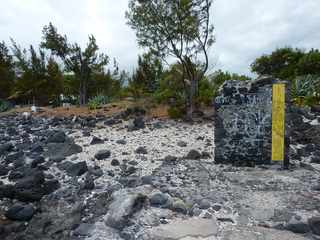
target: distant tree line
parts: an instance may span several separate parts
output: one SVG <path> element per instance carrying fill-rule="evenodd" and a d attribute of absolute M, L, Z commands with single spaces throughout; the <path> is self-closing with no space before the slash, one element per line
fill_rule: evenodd
<path fill-rule="evenodd" d="M 309 105 L 320 104 L 320 51 L 317 49 L 312 49 L 308 51 L 296 48 L 286 47 L 277 49 L 270 54 L 261 56 L 255 60 L 251 66 L 252 71 L 260 75 L 270 75 L 280 79 L 289 81 L 291 82 L 292 96 L 294 102 L 299 105 Z"/>
<path fill-rule="evenodd" d="M 61 94 L 78 98 L 78 103 L 82 105 L 86 104 L 90 98 L 100 94 L 112 97 L 118 95 L 125 81 L 127 81 L 128 73 L 124 71 L 120 71 L 116 60 L 113 61 L 113 66 L 107 68 L 110 61 L 107 55 L 98 53 L 99 49 L 94 36 L 89 36 L 89 40 L 87 46 L 83 49 L 76 43 L 69 43 L 66 36 L 60 35 L 55 27 L 51 23 L 43 28 L 43 39 L 38 49 L 31 45 L 28 49 L 21 48 L 13 39 L 9 47 L 5 42 L 0 42 L 0 98 L 12 100 L 17 103 L 34 103 L 42 105 L 48 104 L 57 100 Z"/>
<path fill-rule="evenodd" d="M 145 50 L 143 54 L 139 56 L 136 69 L 131 73 L 121 70 L 116 60 L 111 61 L 108 55 L 99 51 L 99 47 L 94 36 L 90 34 L 86 46 L 82 47 L 77 43 L 70 42 L 66 35 L 62 35 L 51 22 L 43 28 L 41 41 L 38 48 L 31 45 L 28 49 L 21 48 L 13 39 L 10 45 L 0 41 L 0 99 L 7 99 L 17 103 L 35 103 L 39 105 L 59 105 L 60 95 L 64 95 L 66 99 L 73 99 L 80 105 L 88 104 L 94 108 L 112 99 L 118 99 L 124 97 L 131 97 L 135 99 L 146 98 L 156 102 L 170 105 L 170 113 L 174 116 L 186 115 L 192 118 L 192 113 L 203 105 L 211 105 L 220 87 L 225 81 L 233 79 L 244 80 L 252 80 L 247 76 L 217 70 L 209 75 L 209 49 L 215 41 L 211 21 L 210 10 L 213 0 L 152 0 L 148 1 L 130 0 L 126 16 L 129 26 L 135 31 L 139 46 Z M 292 94 L 296 102 L 300 104 L 319 103 L 320 75 L 320 50 L 314 49 L 307 51 L 287 47 L 278 49 L 270 54 L 259 57 L 252 63 L 251 68 L 252 72 L 261 75 L 271 75 L 278 78 L 291 81 L 293 90 Z"/>

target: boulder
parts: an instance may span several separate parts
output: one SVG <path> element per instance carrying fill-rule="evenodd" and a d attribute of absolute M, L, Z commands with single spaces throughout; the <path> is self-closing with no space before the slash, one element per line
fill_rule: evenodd
<path fill-rule="evenodd" d="M 310 227 L 309 227 L 308 223 L 298 220 L 294 218 L 289 221 L 289 222 L 285 227 L 286 230 L 296 233 L 300 234 L 304 234 L 309 232 L 310 231 Z"/>
<path fill-rule="evenodd" d="M 147 154 L 148 153 L 146 148 L 144 147 L 138 147 L 135 151 L 136 154 Z"/>
<path fill-rule="evenodd" d="M 30 221 L 33 216 L 35 212 L 35 210 L 32 205 L 26 205 L 16 204 L 9 208 L 9 209 L 5 214 L 6 217 L 11 220 L 18 221 Z"/>
<path fill-rule="evenodd" d="M 137 212 L 141 210 L 143 207 L 147 199 L 145 195 L 138 193 L 131 193 L 124 191 L 123 192 L 117 193 L 113 195 L 113 200 L 109 207 L 108 213 L 105 217 L 105 221 L 106 225 L 115 228 L 119 230 L 121 230 L 127 226 L 130 222 L 131 217 Z"/>
<path fill-rule="evenodd" d="M 111 156 L 111 152 L 108 150 L 102 150 L 98 151 L 95 155 L 95 158 L 98 160 L 103 160 L 109 158 Z"/>
<path fill-rule="evenodd" d="M 103 140 L 95 136 L 93 136 L 92 141 L 91 139 L 90 145 L 102 144 L 105 142 Z"/>
<path fill-rule="evenodd" d="M 67 173 L 71 176 L 80 176 L 87 172 L 88 170 L 88 169 L 87 165 L 85 161 L 81 161 L 83 162 L 73 163 L 69 166 L 66 169 Z"/>
<path fill-rule="evenodd" d="M 186 157 L 186 159 L 194 160 L 198 160 L 201 159 L 201 155 L 202 156 L 200 152 L 196 150 L 192 149 L 194 150 L 189 151 L 189 152 Z"/>
<path fill-rule="evenodd" d="M 188 213 L 188 209 L 184 201 L 180 199 L 176 199 L 173 203 L 171 207 L 171 211 L 172 210 L 179 213 L 186 214 Z"/>
<path fill-rule="evenodd" d="M 154 192 L 150 197 L 150 204 L 154 206 L 161 206 L 166 204 L 169 198 L 168 194 L 165 194 L 161 192 Z"/>
<path fill-rule="evenodd" d="M 313 217 L 309 219 L 308 222 L 311 230 L 313 234 L 318 235 L 320 236 L 320 217 Z"/>
<path fill-rule="evenodd" d="M 46 152 L 46 156 L 48 156 L 50 158 L 59 159 L 63 159 L 69 156 L 82 152 L 82 147 L 70 141 L 68 141 L 64 143 L 50 143 L 47 145 L 48 151 Z"/>
<path fill-rule="evenodd" d="M 10 143 L 6 143 L 4 144 L 0 144 L 0 156 L 5 154 L 5 153 L 9 152 L 14 148 L 12 144 Z"/>
<path fill-rule="evenodd" d="M 114 166 L 119 166 L 120 164 L 119 160 L 115 159 L 114 158 L 111 162 L 111 165 Z"/>
<path fill-rule="evenodd" d="M 23 202 L 31 202 L 38 201 L 44 196 L 51 193 L 52 192 L 59 188 L 59 182 L 56 180 L 52 180 L 46 181 L 43 172 L 39 171 L 32 175 L 33 176 L 28 176 L 18 181 L 14 186 L 13 191 L 14 193 L 13 198 L 17 199 Z"/>
<path fill-rule="evenodd" d="M 48 137 L 47 142 L 50 143 L 63 143 L 65 142 L 67 137 L 66 138 L 66 134 L 62 131 L 58 131 L 53 133 Z"/>

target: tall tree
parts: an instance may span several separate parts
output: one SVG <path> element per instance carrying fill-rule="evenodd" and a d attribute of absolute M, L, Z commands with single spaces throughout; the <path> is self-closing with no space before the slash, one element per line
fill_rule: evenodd
<path fill-rule="evenodd" d="M 9 48 L 6 46 L 5 42 L 0 42 L 0 93 L 0 98 L 8 98 L 10 95 L 13 89 L 14 85 L 15 74 L 14 69 L 14 64 L 13 59 L 9 52 Z"/>
<path fill-rule="evenodd" d="M 187 86 L 186 91 L 188 98 L 188 114 L 191 118 L 194 108 L 194 99 L 198 93 L 199 82 L 205 74 L 209 66 L 208 49 L 214 41 L 213 30 L 213 25 L 210 24 L 210 9 L 212 4 L 212 0 L 151 0 L 147 1 L 137 0 L 130 0 L 129 5 L 129 9 L 126 13 L 129 25 L 135 30 L 139 45 L 147 48 L 154 54 L 165 60 L 170 56 L 176 58 L 183 67 L 183 71 L 185 86 Z"/>
<path fill-rule="evenodd" d="M 293 80 L 296 76 L 296 72 L 299 60 L 304 56 L 304 52 L 299 49 L 295 49 L 288 47 L 284 47 L 286 48 L 281 48 L 277 49 L 268 55 L 264 55 L 256 59 L 251 65 L 251 70 L 256 73 L 260 75 L 271 75 L 277 78 L 288 80 Z"/>
<path fill-rule="evenodd" d="M 88 87 L 90 83 L 91 77 L 94 72 L 101 72 L 109 60 L 107 55 L 98 53 L 99 48 L 93 35 L 89 36 L 89 40 L 87 46 L 83 51 L 77 43 L 69 44 L 67 37 L 59 34 L 56 27 L 54 27 L 52 23 L 48 25 L 43 28 L 43 40 L 41 44 L 42 47 L 51 50 L 52 54 L 61 58 L 65 65 L 66 71 L 75 73 L 75 78 L 79 80 L 79 97 L 80 105 L 86 104 L 88 99 Z"/>
<path fill-rule="evenodd" d="M 163 72 L 163 67 L 162 63 L 160 59 L 149 52 L 149 53 L 142 54 L 144 55 L 138 57 L 138 66 L 133 76 L 131 83 L 137 85 L 143 92 L 148 93 L 153 93 L 159 88 L 160 80 L 161 76 Z"/>
<path fill-rule="evenodd" d="M 62 85 L 63 83 L 63 76 L 59 66 L 52 58 L 47 59 L 45 52 L 40 48 L 37 52 L 34 47 L 31 45 L 28 51 L 26 49 L 22 49 L 17 43 L 12 40 L 13 45 L 12 49 L 15 61 L 15 64 L 18 75 L 15 87 L 15 93 L 14 95 L 16 99 L 24 100 L 29 102 L 32 100 L 34 104 L 36 100 L 38 104 L 48 104 L 51 100 L 55 99 L 58 95 L 62 93 L 63 89 Z"/>

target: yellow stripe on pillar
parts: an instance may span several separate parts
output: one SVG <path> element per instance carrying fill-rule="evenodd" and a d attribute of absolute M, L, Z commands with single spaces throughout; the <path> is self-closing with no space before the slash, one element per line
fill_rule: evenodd
<path fill-rule="evenodd" d="M 285 84 L 274 84 L 273 86 L 272 109 L 272 161 L 284 161 L 284 146 L 285 124 Z"/>

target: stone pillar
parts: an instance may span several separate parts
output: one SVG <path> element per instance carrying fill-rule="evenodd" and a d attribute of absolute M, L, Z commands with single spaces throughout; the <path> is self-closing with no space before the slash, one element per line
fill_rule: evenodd
<path fill-rule="evenodd" d="M 215 163 L 232 164 L 243 166 L 254 166 L 257 164 L 267 164 L 271 163 L 272 133 L 272 85 L 278 83 L 285 83 L 273 78 L 267 77 L 263 77 L 253 81 L 238 81 L 234 80 L 225 82 L 221 87 L 219 95 L 215 100 L 215 128 L 214 132 L 215 150 Z M 289 112 L 290 98 L 290 89 L 286 83 L 286 114 L 288 116 Z M 289 136 L 289 132 L 286 127 L 285 157 L 288 162 Z"/>

